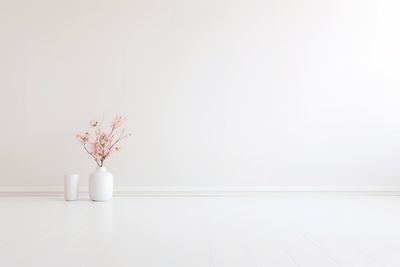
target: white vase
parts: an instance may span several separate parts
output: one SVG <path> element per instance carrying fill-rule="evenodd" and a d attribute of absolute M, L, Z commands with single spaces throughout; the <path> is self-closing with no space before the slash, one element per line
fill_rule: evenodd
<path fill-rule="evenodd" d="M 64 178 L 64 197 L 66 201 L 73 201 L 78 200 L 79 192 L 79 175 L 77 174 L 73 174 L 69 175 L 65 175 Z"/>
<path fill-rule="evenodd" d="M 107 201 L 111 199 L 113 194 L 113 177 L 112 173 L 108 172 L 107 172 L 105 167 L 97 167 L 96 171 L 90 175 L 89 180 L 89 195 L 92 201 Z"/>

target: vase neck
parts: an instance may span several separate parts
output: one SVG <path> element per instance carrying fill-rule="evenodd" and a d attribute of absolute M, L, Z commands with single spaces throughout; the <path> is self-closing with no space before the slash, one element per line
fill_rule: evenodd
<path fill-rule="evenodd" d="M 96 170 L 98 172 L 106 172 L 106 167 L 97 167 Z"/>

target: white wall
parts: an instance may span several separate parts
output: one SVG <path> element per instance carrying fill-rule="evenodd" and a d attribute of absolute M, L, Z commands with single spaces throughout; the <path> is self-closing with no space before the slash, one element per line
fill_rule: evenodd
<path fill-rule="evenodd" d="M 77 172 L 86 177 L 95 167 L 74 138 L 74 134 L 85 129 L 87 121 L 105 114 L 110 118 L 116 113 L 127 115 L 134 137 L 125 143 L 124 150 L 107 164 L 116 177 L 116 184 L 122 186 L 314 186 L 400 185 L 400 29 L 399 2 L 383 0 L 298 0 L 239 0 L 165 0 L 108 1 L 86 0 L 58 1 L 0 0 L 0 122 L 1 171 L 0 186 L 61 186 L 64 172 Z"/>

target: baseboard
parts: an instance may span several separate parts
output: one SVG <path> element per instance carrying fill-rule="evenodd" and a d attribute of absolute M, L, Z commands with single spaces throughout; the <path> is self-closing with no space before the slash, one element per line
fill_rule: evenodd
<path fill-rule="evenodd" d="M 189 187 L 183 186 L 166 186 L 162 187 L 146 186 L 116 186 L 114 189 L 114 196 L 224 196 L 247 195 L 258 195 L 276 193 L 345 193 L 397 195 L 400 195 L 400 186 L 193 186 Z M 0 187 L 0 196 L 63 196 L 63 186 L 4 186 Z M 80 193 L 87 194 L 88 190 L 87 186 L 81 186 Z"/>

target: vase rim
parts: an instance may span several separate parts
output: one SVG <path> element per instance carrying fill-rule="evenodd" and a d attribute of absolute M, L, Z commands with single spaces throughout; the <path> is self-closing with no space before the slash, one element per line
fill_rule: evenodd
<path fill-rule="evenodd" d="M 97 167 L 96 170 L 99 171 L 106 171 L 106 167 L 102 166 L 104 167 Z"/>

